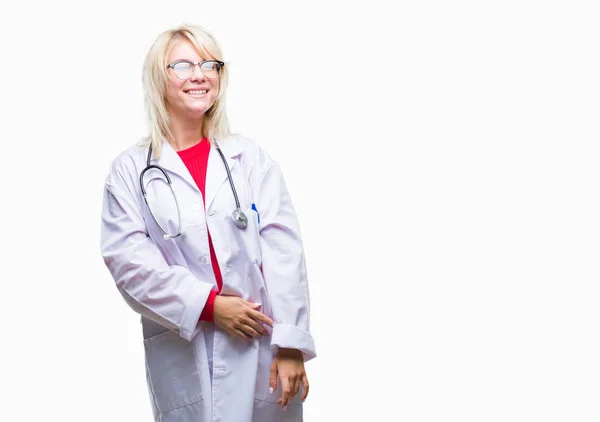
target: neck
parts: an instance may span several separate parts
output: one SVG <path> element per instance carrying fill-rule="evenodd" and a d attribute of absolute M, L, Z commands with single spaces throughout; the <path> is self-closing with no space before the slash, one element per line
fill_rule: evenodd
<path fill-rule="evenodd" d="M 168 140 L 173 148 L 177 151 L 183 150 L 192 147 L 203 139 L 203 118 L 191 121 L 175 117 L 171 117 L 171 130 L 173 138 Z"/>

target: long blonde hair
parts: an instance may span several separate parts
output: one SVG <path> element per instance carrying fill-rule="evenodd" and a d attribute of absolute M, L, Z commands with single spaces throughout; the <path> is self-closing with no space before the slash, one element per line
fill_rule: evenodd
<path fill-rule="evenodd" d="M 165 31 L 158 36 L 146 56 L 143 67 L 142 78 L 144 94 L 144 103 L 149 133 L 143 144 L 152 146 L 154 158 L 160 157 L 163 140 L 172 137 L 170 118 L 167 111 L 165 94 L 169 76 L 167 72 L 167 57 L 173 46 L 182 41 L 189 41 L 203 58 L 224 61 L 221 49 L 213 35 L 204 28 L 197 25 L 183 24 L 176 28 Z M 203 114 L 203 134 L 211 143 L 216 139 L 221 139 L 230 135 L 229 123 L 226 112 L 225 97 L 228 80 L 228 68 L 226 64 L 221 70 L 219 78 L 219 92 L 216 100 L 212 107 Z"/>

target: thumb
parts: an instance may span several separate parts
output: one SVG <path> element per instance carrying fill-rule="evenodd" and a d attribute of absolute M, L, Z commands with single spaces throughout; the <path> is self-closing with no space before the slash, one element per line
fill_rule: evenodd
<path fill-rule="evenodd" d="M 270 377 L 269 381 L 270 389 L 269 393 L 272 394 L 273 392 L 277 387 L 277 377 L 278 373 L 277 366 L 277 360 L 274 360 L 270 368 Z"/>

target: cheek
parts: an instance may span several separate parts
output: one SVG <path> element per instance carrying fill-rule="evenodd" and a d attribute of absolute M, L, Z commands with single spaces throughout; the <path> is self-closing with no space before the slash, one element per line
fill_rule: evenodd
<path fill-rule="evenodd" d="M 216 82 L 211 81 L 211 87 L 212 97 L 215 101 L 218 96 L 219 92 L 219 85 L 218 81 Z"/>
<path fill-rule="evenodd" d="M 170 81 L 167 86 L 166 93 L 167 99 L 172 101 L 173 100 L 177 99 L 181 92 L 181 84 L 180 84 L 176 82 Z"/>

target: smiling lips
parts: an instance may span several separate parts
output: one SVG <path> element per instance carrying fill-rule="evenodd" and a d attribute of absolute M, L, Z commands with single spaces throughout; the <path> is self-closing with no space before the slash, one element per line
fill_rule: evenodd
<path fill-rule="evenodd" d="M 189 95 L 196 96 L 201 96 L 207 93 L 207 90 L 205 89 L 192 89 L 194 90 L 189 90 L 185 92 Z"/>

